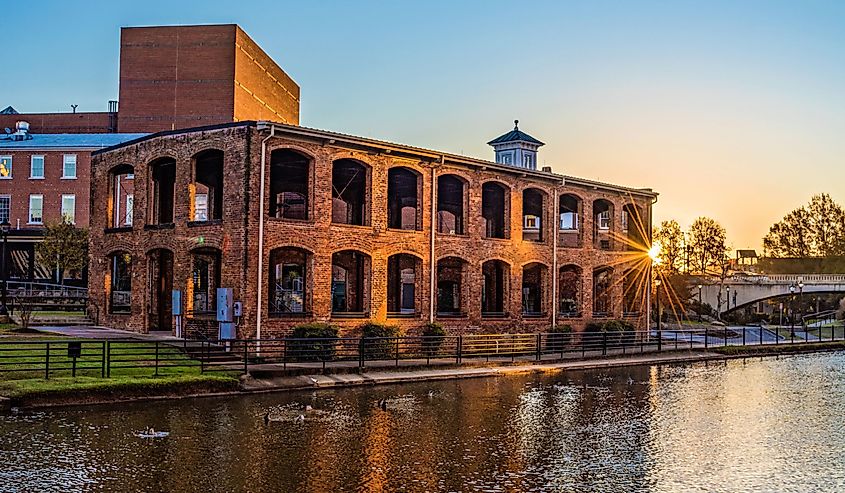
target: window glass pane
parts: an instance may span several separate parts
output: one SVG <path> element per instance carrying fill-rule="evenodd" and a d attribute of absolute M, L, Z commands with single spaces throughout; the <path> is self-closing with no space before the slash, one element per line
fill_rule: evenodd
<path fill-rule="evenodd" d="M 8 196 L 0 196 L 0 222 L 10 222 L 10 207 L 11 197 L 7 195 Z"/>
<path fill-rule="evenodd" d="M 43 197 L 40 195 L 30 195 L 29 214 L 29 223 L 42 223 L 43 221 L 42 213 L 43 201 Z"/>
<path fill-rule="evenodd" d="M 124 224 L 127 226 L 131 226 L 132 222 L 134 206 L 134 195 L 130 194 L 126 196 L 125 213 L 125 219 Z"/>
<path fill-rule="evenodd" d="M 71 154 L 69 155 L 64 155 L 63 166 L 63 178 L 76 178 L 76 155 Z"/>
<path fill-rule="evenodd" d="M 35 155 L 31 157 L 31 169 L 30 178 L 44 178 L 44 156 L 35 156 Z"/>
<path fill-rule="evenodd" d="M 75 195 L 62 195 L 61 216 L 63 221 L 70 223 L 75 223 Z"/>
<path fill-rule="evenodd" d="M 577 229 L 577 214 L 573 212 L 566 212 L 560 214 L 560 229 L 569 230 L 573 230 Z"/>
<path fill-rule="evenodd" d="M 12 156 L 8 155 L 0 156 L 0 178 L 12 178 Z"/>

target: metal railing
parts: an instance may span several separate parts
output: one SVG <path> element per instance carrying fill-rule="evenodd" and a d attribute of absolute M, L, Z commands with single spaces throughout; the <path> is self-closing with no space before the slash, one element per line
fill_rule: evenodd
<path fill-rule="evenodd" d="M 107 378 L 116 375 L 153 375 L 195 368 L 201 373 L 219 371 L 241 374 L 287 370 L 320 370 L 328 368 L 367 368 L 498 362 L 548 362 L 686 350 L 702 350 L 730 346 L 753 346 L 802 345 L 817 342 L 845 341 L 845 327 L 838 325 L 817 328 L 759 327 L 662 330 L 658 339 L 656 331 L 624 331 L 616 332 L 484 334 L 434 336 L 306 338 L 246 339 L 223 341 L 54 340 L 0 341 L 0 378 L 15 378 L 11 374 L 29 375 L 28 378 L 83 375 Z"/>

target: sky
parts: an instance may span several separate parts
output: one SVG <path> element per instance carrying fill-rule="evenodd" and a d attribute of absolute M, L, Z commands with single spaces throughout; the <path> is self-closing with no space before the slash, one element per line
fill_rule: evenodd
<path fill-rule="evenodd" d="M 537 161 L 559 173 L 659 191 L 654 222 L 676 218 L 684 229 L 698 216 L 711 216 L 727 228 L 730 247 L 759 249 L 768 227 L 815 194 L 826 192 L 845 205 L 845 2 L 839 1 L 582 1 L 296 1 L 149 1 L 139 2 L 14 2 L 3 8 L 4 58 L 0 89 L 0 108 L 10 104 L 21 112 L 67 111 L 76 103 L 79 111 L 103 111 L 118 94 L 119 27 L 128 26 L 219 23 L 238 23 L 301 87 L 301 125 L 490 159 L 494 156 L 486 142 L 512 128 L 514 119 L 520 119 L 520 129 L 545 142 Z"/>

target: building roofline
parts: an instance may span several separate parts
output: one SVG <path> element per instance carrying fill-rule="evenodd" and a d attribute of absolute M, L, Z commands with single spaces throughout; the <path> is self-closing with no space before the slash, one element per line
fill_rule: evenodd
<path fill-rule="evenodd" d="M 652 198 L 656 198 L 658 194 L 649 188 L 633 188 L 548 172 L 513 167 L 478 158 L 463 156 L 450 153 L 336 132 L 263 120 L 261 121 L 244 121 L 165 131 L 155 133 L 93 152 L 92 155 L 97 155 L 140 143 L 155 138 L 167 136 L 240 127 L 255 127 L 260 131 L 267 130 L 272 126 L 286 134 L 302 136 L 330 144 L 340 141 L 356 146 L 379 150 L 390 154 L 416 156 L 431 162 L 451 162 L 485 170 L 491 170 L 514 175 L 529 176 L 548 181 L 574 184 Z"/>

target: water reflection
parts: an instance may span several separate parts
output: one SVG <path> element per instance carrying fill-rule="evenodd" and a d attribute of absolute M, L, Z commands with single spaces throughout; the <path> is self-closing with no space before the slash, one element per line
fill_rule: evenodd
<path fill-rule="evenodd" d="M 68 409 L 0 417 L 0 491 L 108 490 L 113 491 L 486 491 L 835 491 L 845 489 L 845 469 L 841 465 L 845 435 L 839 419 L 845 403 L 845 357 L 840 353 L 786 358 L 683 366 L 647 367 L 536 376 L 507 377 L 307 393 L 147 403 L 87 409 Z M 135 434 L 148 427 L 171 432 L 167 438 L 141 439 Z M 377 404 L 385 398 L 386 411 Z"/>

